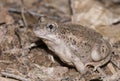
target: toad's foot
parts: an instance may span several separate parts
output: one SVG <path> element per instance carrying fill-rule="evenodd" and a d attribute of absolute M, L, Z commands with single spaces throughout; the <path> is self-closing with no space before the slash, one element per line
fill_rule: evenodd
<path fill-rule="evenodd" d="M 97 63 L 91 62 L 86 64 L 85 63 L 85 67 L 90 66 L 94 66 L 93 72 L 94 71 L 96 71 L 98 67 L 99 68 L 101 65 L 100 64 L 98 65 Z"/>
<path fill-rule="evenodd" d="M 96 70 L 101 74 L 104 76 L 106 76 L 106 73 L 99 67 L 102 65 L 97 65 L 92 62 L 90 63 L 88 63 L 84 66 L 86 67 L 90 65 L 94 66 L 94 67 L 93 71 L 97 71 Z"/>

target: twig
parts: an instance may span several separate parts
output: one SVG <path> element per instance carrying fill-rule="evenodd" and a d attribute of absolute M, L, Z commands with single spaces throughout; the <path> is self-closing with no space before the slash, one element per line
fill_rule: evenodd
<path fill-rule="evenodd" d="M 111 60 L 111 63 L 120 70 L 120 62 L 119 61 L 117 62 L 113 62 L 115 61 Z"/>
<path fill-rule="evenodd" d="M 21 11 L 21 15 L 24 23 L 26 27 L 28 26 L 27 23 L 26 19 L 24 15 L 24 8 L 22 6 Z"/>
<path fill-rule="evenodd" d="M 0 22 L 0 26 L 1 25 L 7 24 L 4 22 Z"/>
<path fill-rule="evenodd" d="M 37 13 L 33 11 L 29 10 L 24 10 L 23 14 L 24 12 L 24 14 L 28 14 L 32 16 L 41 17 L 47 17 L 47 18 L 59 20 L 60 18 L 60 16 L 53 16 L 55 17 L 51 16 L 45 14 Z M 12 13 L 21 14 L 22 13 L 20 9 L 13 8 L 9 8 L 8 11 L 8 12 Z M 68 16 L 66 16 L 66 18 L 60 21 L 62 22 L 66 22 L 71 21 L 70 17 L 69 19 Z M 65 16 L 64 15 L 64 17 L 65 17 Z"/>
<path fill-rule="evenodd" d="M 22 4 L 21 11 L 21 15 L 24 23 L 27 28 L 28 25 L 26 19 L 24 15 L 24 2 L 25 1 L 21 0 Z"/>
<path fill-rule="evenodd" d="M 5 60 L 0 60 L 0 63 L 7 63 L 8 64 L 13 62 L 6 60 Z"/>
<path fill-rule="evenodd" d="M 111 63 L 110 62 L 107 66 L 114 75 L 116 73 L 115 69 Z"/>
<path fill-rule="evenodd" d="M 111 76 L 108 76 L 104 78 L 103 77 L 103 81 L 119 81 L 120 79 L 120 71 L 117 72 Z"/>
<path fill-rule="evenodd" d="M 73 9 L 72 4 L 72 0 L 68 0 L 69 6 L 70 14 L 73 15 Z"/>
<path fill-rule="evenodd" d="M 31 15 L 41 17 L 42 16 L 46 16 L 43 14 L 35 13 L 35 12 L 28 10 L 24 10 L 23 14 L 24 13 L 25 15 L 25 13 L 29 13 Z M 21 14 L 22 13 L 21 10 L 20 9 L 10 8 L 9 7 L 8 12 Z"/>
<path fill-rule="evenodd" d="M 8 73 L 4 72 L 1 72 L 1 75 L 7 77 L 13 78 L 21 81 L 32 81 L 29 79 L 25 78 L 18 75 Z"/>

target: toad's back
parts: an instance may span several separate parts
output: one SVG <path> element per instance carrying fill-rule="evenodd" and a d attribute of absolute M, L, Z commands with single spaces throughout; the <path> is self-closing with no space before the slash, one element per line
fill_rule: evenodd
<path fill-rule="evenodd" d="M 82 25 L 76 25 L 66 24 L 68 25 L 64 24 L 64 25 L 62 24 L 60 25 L 59 26 L 59 30 L 58 32 L 60 37 L 58 37 L 62 40 L 64 40 L 64 41 L 67 45 L 67 46 L 71 48 L 71 49 L 74 53 L 75 54 L 79 57 L 80 57 L 82 61 L 86 63 L 86 62 L 91 61 L 93 60 L 90 58 L 90 54 L 92 50 L 92 48 L 96 42 L 96 44 L 101 44 L 102 42 L 102 35 L 101 35 L 93 30 L 89 28 L 81 26 Z"/>

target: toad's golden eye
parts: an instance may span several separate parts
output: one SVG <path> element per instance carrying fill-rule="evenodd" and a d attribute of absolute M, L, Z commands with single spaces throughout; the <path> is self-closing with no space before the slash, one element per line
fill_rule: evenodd
<path fill-rule="evenodd" d="M 48 23 L 46 27 L 47 31 L 52 32 L 56 31 L 56 30 L 58 27 L 59 26 L 55 23 L 49 23 L 49 25 Z"/>

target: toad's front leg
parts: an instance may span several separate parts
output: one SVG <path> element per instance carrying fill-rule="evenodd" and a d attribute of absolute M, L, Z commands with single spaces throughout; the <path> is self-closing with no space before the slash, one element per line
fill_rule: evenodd
<path fill-rule="evenodd" d="M 72 58 L 72 62 L 75 67 L 77 70 L 78 71 L 82 74 L 85 74 L 87 70 L 84 64 L 83 63 L 78 57 L 74 56 Z"/>

